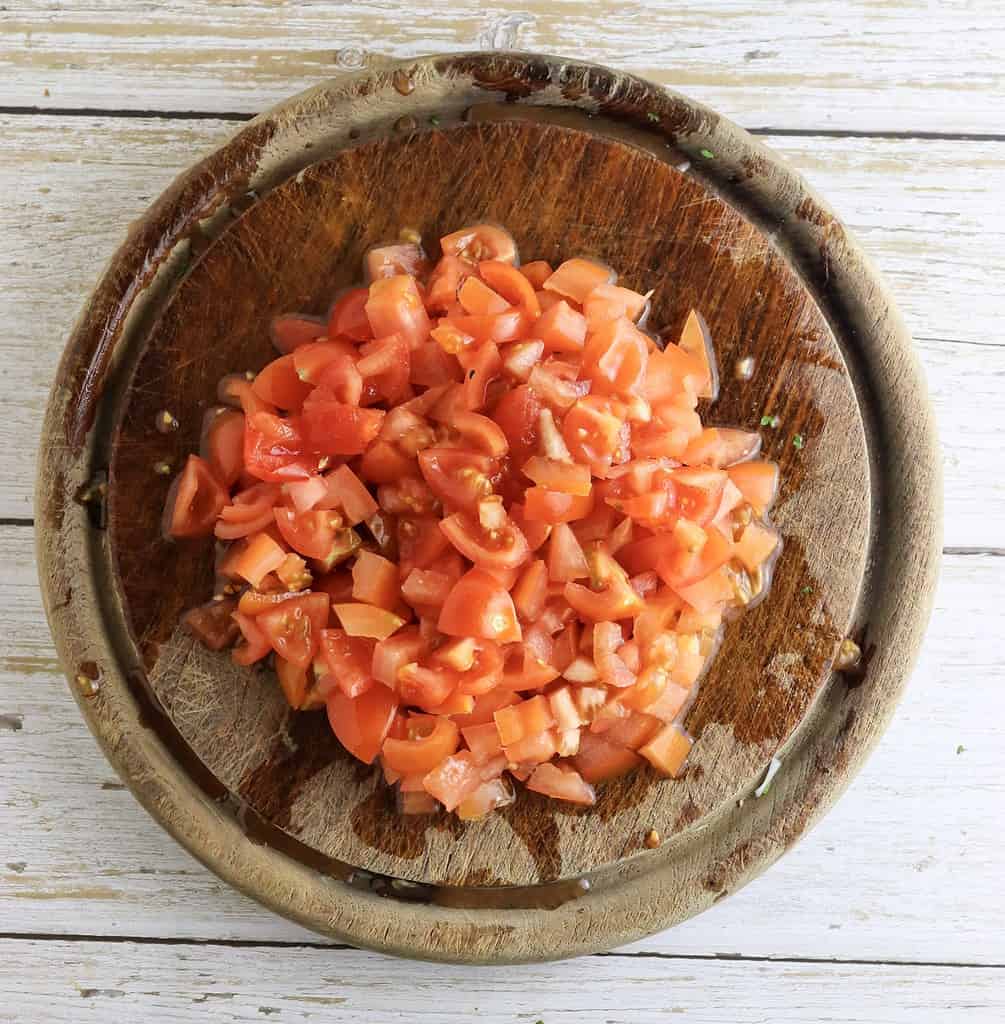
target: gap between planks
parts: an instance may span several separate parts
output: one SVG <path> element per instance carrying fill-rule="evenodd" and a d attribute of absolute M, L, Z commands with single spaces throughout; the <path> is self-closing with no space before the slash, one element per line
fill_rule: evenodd
<path fill-rule="evenodd" d="M 239 123 L 251 121 L 257 114 L 237 111 L 170 110 L 133 108 L 12 106 L 0 106 L 0 115 L 56 117 L 76 117 L 80 116 L 169 120 L 199 120 L 208 119 Z M 803 138 L 861 139 L 927 141 L 1005 142 L 1005 133 L 966 132 L 829 129 L 820 127 L 790 128 L 763 125 L 744 129 L 752 135 Z"/>
<path fill-rule="evenodd" d="M 591 959 L 652 959 L 673 961 L 721 962 L 840 966 L 876 966 L 992 970 L 1005 970 L 1005 963 L 982 964 L 964 961 L 904 960 L 856 958 L 841 958 L 753 955 L 734 953 L 680 954 L 646 950 L 612 950 L 588 955 Z M 83 933 L 42 933 L 0 932 L 0 944 L 7 941 L 40 941 L 112 944 L 129 944 L 172 947 L 207 947 L 212 948 L 353 951 L 364 953 L 369 951 L 346 943 L 300 941 L 178 938 L 122 935 L 102 935 Z"/>

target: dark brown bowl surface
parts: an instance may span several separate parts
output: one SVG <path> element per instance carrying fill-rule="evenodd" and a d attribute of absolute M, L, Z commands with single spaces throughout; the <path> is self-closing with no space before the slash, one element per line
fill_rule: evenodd
<path fill-rule="evenodd" d="M 86 715 L 113 763 L 157 819 L 220 875 L 280 911 L 332 936 L 409 955 L 479 961 L 542 959 L 607 947 L 682 920 L 739 886 L 781 853 L 840 792 L 880 733 L 900 693 L 927 617 L 938 552 L 939 479 L 931 418 L 908 339 L 884 289 L 841 224 L 782 161 L 709 110 L 629 76 L 554 58 L 484 53 L 425 59 L 327 83 L 264 114 L 172 186 L 131 233 L 92 298 L 67 348 L 46 421 L 38 499 L 40 564 L 50 622 Z M 764 413 L 779 416 L 779 427 L 763 431 L 767 454 L 781 463 L 783 484 L 776 518 L 786 541 L 769 598 L 733 625 L 686 721 L 697 740 L 685 777 L 673 783 L 643 772 L 603 787 L 596 809 L 573 812 L 524 792 L 509 810 L 481 823 L 398 819 L 383 784 L 344 754 L 320 714 L 289 714 L 270 674 L 240 670 L 196 644 L 177 624 L 182 611 L 212 593 L 212 545 L 165 541 L 159 528 L 168 481 L 153 468 L 191 452 L 220 375 L 263 365 L 272 354 L 266 325 L 281 311 L 323 312 L 337 290 L 357 278 L 364 251 L 412 227 L 431 245 L 448 230 L 482 219 L 508 225 L 526 258 L 596 257 L 618 268 L 629 286 L 654 291 L 652 324 L 677 329 L 690 307 L 700 308 L 711 326 L 724 387 L 706 420 L 758 429 Z M 851 677 L 832 671 L 838 645 L 851 633 L 866 651 L 864 670 Z M 785 764 L 767 799 L 750 796 L 773 755 Z M 182 423 L 174 435 L 155 430 L 156 415 L 166 408 Z M 664 837 L 659 850 L 644 850 L 641 839 L 653 827 Z M 741 380 L 733 370 L 745 356 L 754 360 L 753 379 Z"/>

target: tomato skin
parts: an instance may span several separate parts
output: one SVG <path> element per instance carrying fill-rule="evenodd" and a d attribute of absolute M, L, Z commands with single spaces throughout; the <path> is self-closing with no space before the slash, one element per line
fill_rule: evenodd
<path fill-rule="evenodd" d="M 504 643 L 522 640 L 522 634 L 511 596 L 496 578 L 483 570 L 475 568 L 471 570 L 456 583 L 447 599 L 439 616 L 438 627 L 441 632 L 454 636 L 472 636 Z"/>
<path fill-rule="evenodd" d="M 294 353 L 279 357 L 268 364 L 257 374 L 251 388 L 261 399 L 279 408 L 290 411 L 298 411 L 312 389 L 312 385 L 302 380 L 297 373 Z"/>
<path fill-rule="evenodd" d="M 602 326 L 592 334 L 583 352 L 583 372 L 593 383 L 593 391 L 628 396 L 640 390 L 646 373 L 649 347 L 647 337 L 625 317 Z"/>
<path fill-rule="evenodd" d="M 325 336 L 325 326 L 320 319 L 296 314 L 286 314 L 275 318 L 271 325 L 271 334 L 274 345 L 280 352 L 287 354 L 302 346 Z"/>
<path fill-rule="evenodd" d="M 383 764 L 404 775 L 420 774 L 425 775 L 431 771 L 447 757 L 455 753 L 459 745 L 460 731 L 451 719 L 444 717 L 411 715 L 405 727 L 416 735 L 404 739 L 388 738 L 384 741 L 382 752 Z"/>
<path fill-rule="evenodd" d="M 491 414 L 494 421 L 506 436 L 512 458 L 517 465 L 522 465 L 537 451 L 539 438 L 539 418 L 542 405 L 537 393 L 525 385 L 521 385 L 505 393 L 496 404 Z"/>
<path fill-rule="evenodd" d="M 497 260 L 490 260 L 479 263 L 478 268 L 479 274 L 486 284 L 510 304 L 521 308 L 531 317 L 537 318 L 540 314 L 540 304 L 533 285 L 523 273 L 511 264 Z"/>
<path fill-rule="evenodd" d="M 524 512 L 527 519 L 535 519 L 547 524 L 567 523 L 588 516 L 593 508 L 594 500 L 592 494 L 585 496 L 573 495 L 536 486 L 525 491 Z"/>
<path fill-rule="evenodd" d="M 463 513 L 456 513 L 440 521 L 439 526 L 448 539 L 459 552 L 478 566 L 488 569 L 514 569 L 523 564 L 529 556 L 529 546 L 523 534 L 507 516 L 505 525 L 497 529 L 498 538 L 493 538 L 470 516 Z"/>
<path fill-rule="evenodd" d="M 578 304 L 582 304 L 589 294 L 599 285 L 613 283 L 617 276 L 611 268 L 591 260 L 580 258 L 573 258 L 562 263 L 542 285 L 543 289 L 553 292 L 570 299 Z"/>
<path fill-rule="evenodd" d="M 332 400 L 322 399 L 307 406 L 297 421 L 302 433 L 305 450 L 317 455 L 354 455 L 363 453 L 376 437 L 386 414 L 382 410 L 365 409 Z"/>
<path fill-rule="evenodd" d="M 243 412 L 225 408 L 219 408 L 208 411 L 204 419 L 200 448 L 200 455 L 209 465 L 218 481 L 226 488 L 232 487 L 240 478 L 243 467 L 243 449 L 245 418 Z"/>
<path fill-rule="evenodd" d="M 502 364 L 497 345 L 491 341 L 487 341 L 475 350 L 459 353 L 459 360 L 464 370 L 464 378 L 461 387 L 461 404 L 466 410 L 475 411 L 485 407 L 488 385 L 500 372 Z"/>
<path fill-rule="evenodd" d="M 320 636 L 320 652 L 328 671 L 340 690 L 349 698 L 357 697 L 376 685 L 372 670 L 374 643 L 366 638 L 352 637 L 339 629 L 322 629 Z"/>
<path fill-rule="evenodd" d="M 329 615 L 329 599 L 327 594 L 308 593 L 284 601 L 271 610 L 262 613 L 256 617 L 256 623 L 267 636 L 272 647 L 278 655 L 297 667 L 306 668 L 311 664 L 321 639 L 321 631 L 326 627 Z"/>
<path fill-rule="evenodd" d="M 341 525 L 337 514 L 330 511 L 320 510 L 298 514 L 291 508 L 273 508 L 273 516 L 280 533 L 288 545 L 300 554 L 309 558 L 323 559 L 327 556 L 335 541 L 336 531 Z"/>
<path fill-rule="evenodd" d="M 352 568 L 353 584 L 353 599 L 388 610 L 394 610 L 400 602 L 399 572 L 396 564 L 370 551 L 362 550 L 357 556 Z"/>
<path fill-rule="evenodd" d="M 479 501 L 492 493 L 492 477 L 496 470 L 496 462 L 486 454 L 459 449 L 439 448 L 428 448 L 419 453 L 418 464 L 423 477 L 431 490 L 446 506 L 463 511 L 475 512 Z"/>
<path fill-rule="evenodd" d="M 366 315 L 375 337 L 382 338 L 397 334 L 401 335 L 411 347 L 415 347 L 427 340 L 431 326 L 424 304 L 413 279 L 405 274 L 376 280 L 370 285 L 368 298 L 365 304 Z"/>
<path fill-rule="evenodd" d="M 336 299 L 330 310 L 327 323 L 327 336 L 332 340 L 343 337 L 358 341 L 365 341 L 373 338 L 374 334 L 367 317 L 365 308 L 369 297 L 369 289 L 365 287 L 349 289 Z"/>
<path fill-rule="evenodd" d="M 228 494 L 208 463 L 197 455 L 190 455 L 182 472 L 175 481 L 169 493 L 167 503 L 166 527 L 169 535 L 176 538 L 196 538 L 211 535 L 218 516 L 228 501 Z"/>
<path fill-rule="evenodd" d="M 398 702 L 393 692 L 385 686 L 378 684 L 353 699 L 348 697 L 338 689 L 328 697 L 327 706 L 328 718 L 333 731 L 345 749 L 363 763 L 372 764 L 378 755 L 391 727 L 398 709 Z"/>
<path fill-rule="evenodd" d="M 517 263 L 517 250 L 515 242 L 509 232 L 502 228 L 489 224 L 479 224 L 450 233 L 440 239 L 441 250 L 445 254 L 472 262 L 494 260 L 512 264 Z"/>

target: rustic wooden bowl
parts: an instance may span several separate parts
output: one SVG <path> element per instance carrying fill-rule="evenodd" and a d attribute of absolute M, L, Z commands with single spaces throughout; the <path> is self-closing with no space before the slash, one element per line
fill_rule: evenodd
<path fill-rule="evenodd" d="M 38 487 L 38 547 L 47 611 L 63 663 L 90 727 L 139 800 L 185 846 L 220 876 L 274 909 L 332 937 L 403 955 L 475 962 L 524 961 L 568 956 L 621 944 L 690 917 L 744 884 L 795 842 L 842 791 L 884 728 L 908 674 L 928 616 L 939 551 L 940 479 L 932 418 L 910 342 L 885 288 L 841 223 L 785 163 L 731 123 L 684 97 L 605 68 L 544 56 L 484 53 L 424 58 L 330 81 L 275 107 L 178 179 L 131 230 L 76 324 L 59 371 L 44 426 Z M 343 754 L 320 714 L 288 714 L 273 679 L 203 650 L 178 626 L 179 614 L 211 594 L 211 545 L 164 541 L 159 524 L 168 481 L 154 466 L 179 462 L 197 444 L 200 420 L 222 373 L 260 366 L 272 355 L 265 325 L 280 311 L 323 311 L 336 289 L 357 278 L 364 250 L 413 226 L 431 243 L 447 230 L 484 218 L 510 226 L 525 254 L 552 260 L 587 253 L 618 267 L 632 288 L 655 289 L 652 324 L 678 327 L 692 305 L 703 311 L 713 332 L 724 387 L 710 419 L 757 429 L 765 412 L 781 419 L 764 433 L 767 453 L 781 463 L 783 486 L 776 516 L 786 542 L 769 599 L 732 626 L 686 723 L 697 741 L 684 779 L 669 782 L 644 773 L 604 786 L 596 808 L 577 812 L 522 792 L 515 806 L 483 823 L 396 818 L 382 783 Z M 833 671 L 835 653 L 846 635 L 857 637 L 865 658 L 854 674 Z M 752 794 L 774 755 L 784 762 L 768 798 Z M 166 408 L 182 423 L 175 434 L 158 433 L 154 418 Z M 750 381 L 733 373 L 747 355 L 755 362 Z M 664 837 L 658 850 L 643 847 L 650 828 Z"/>

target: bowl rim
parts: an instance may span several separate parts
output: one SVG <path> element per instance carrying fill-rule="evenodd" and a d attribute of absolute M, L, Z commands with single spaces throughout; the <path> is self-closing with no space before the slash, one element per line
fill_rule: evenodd
<path fill-rule="evenodd" d="M 941 553 L 941 470 L 933 416 L 910 338 L 884 282 L 832 211 L 787 163 L 726 118 L 672 90 L 599 65 L 540 54 L 481 51 L 406 59 L 322 82 L 260 114 L 201 162 L 181 174 L 133 227 L 105 271 L 73 329 L 57 373 L 42 429 L 36 496 L 36 545 L 45 611 L 72 691 L 103 751 L 140 802 L 167 831 L 218 876 L 272 909 L 329 937 L 397 955 L 469 963 L 507 963 L 559 959 L 620 945 L 684 921 L 759 874 L 821 818 L 858 771 L 893 714 L 921 642 L 931 607 Z M 866 679 L 853 688 L 831 676 L 810 713 L 814 727 L 798 729 L 772 800 L 729 809 L 729 827 L 706 829 L 686 843 L 624 862 L 606 883 L 550 910 L 445 907 L 383 898 L 321 873 L 273 848 L 255 843 L 227 810 L 196 783 L 147 725 L 149 719 L 102 624 L 110 590 L 94 572 L 96 538 L 86 510 L 73 500 L 92 478 L 94 424 L 102 389 L 139 298 L 188 231 L 263 171 L 285 176 L 289 168 L 274 146 L 277 138 L 303 120 L 327 119 L 347 134 L 350 123 L 386 115 L 389 105 L 468 104 L 500 97 L 607 112 L 635 126 L 655 121 L 676 149 L 697 164 L 714 153 L 717 174 L 744 176 L 746 192 L 766 209 L 785 211 L 795 267 L 804 281 L 827 289 L 826 301 L 852 325 L 856 354 L 875 389 L 885 437 L 910 458 L 889 459 L 882 468 L 887 504 L 897 519 L 874 575 L 877 602 L 870 618 L 870 641 L 876 646 Z M 403 73 L 415 87 L 406 96 L 396 87 Z"/>

